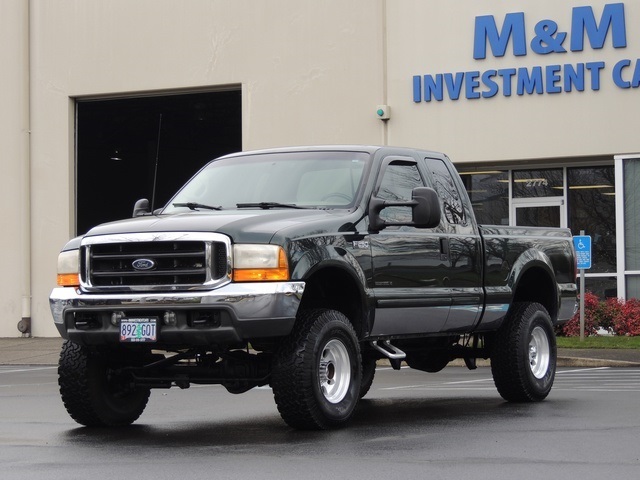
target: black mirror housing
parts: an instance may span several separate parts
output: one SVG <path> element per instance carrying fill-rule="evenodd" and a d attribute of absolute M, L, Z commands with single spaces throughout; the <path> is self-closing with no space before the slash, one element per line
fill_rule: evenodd
<path fill-rule="evenodd" d="M 418 187 L 412 190 L 412 199 L 417 203 L 412 209 L 412 214 L 413 226 L 420 228 L 433 228 L 438 226 L 441 220 L 441 208 L 439 198 L 435 190 L 428 187 Z"/>
<path fill-rule="evenodd" d="M 369 219 L 371 231 L 379 231 L 388 226 L 412 226 L 418 228 L 433 228 L 439 225 L 441 218 L 441 210 L 439 198 L 435 190 L 429 187 L 417 187 L 412 190 L 412 201 L 396 202 L 388 201 L 375 197 L 371 197 L 369 205 Z M 386 222 L 380 217 L 380 213 L 385 207 L 402 206 L 412 208 L 412 221 L 404 223 L 394 222 Z"/>

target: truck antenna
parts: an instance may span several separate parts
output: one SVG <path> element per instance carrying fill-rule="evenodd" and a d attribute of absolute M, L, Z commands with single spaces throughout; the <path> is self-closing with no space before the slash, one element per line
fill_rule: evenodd
<path fill-rule="evenodd" d="M 159 118 L 158 130 L 157 139 L 157 144 L 155 161 L 154 174 L 152 195 L 151 204 L 151 212 L 154 213 L 155 201 L 156 190 L 157 184 L 157 180 L 159 153 L 161 135 L 162 119 L 162 113 L 160 113 Z"/>

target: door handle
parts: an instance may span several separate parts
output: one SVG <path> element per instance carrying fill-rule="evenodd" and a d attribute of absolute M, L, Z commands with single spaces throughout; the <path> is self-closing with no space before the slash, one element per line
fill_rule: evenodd
<path fill-rule="evenodd" d="M 449 257 L 450 251 L 448 238 L 442 238 L 441 236 L 440 241 L 440 260 L 445 261 L 449 260 Z"/>

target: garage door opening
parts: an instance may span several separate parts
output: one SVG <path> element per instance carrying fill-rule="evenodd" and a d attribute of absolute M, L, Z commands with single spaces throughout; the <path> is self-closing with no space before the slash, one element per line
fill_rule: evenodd
<path fill-rule="evenodd" d="M 118 99 L 90 100 L 78 100 L 76 106 L 76 234 L 82 234 L 100 223 L 130 217 L 136 200 L 140 198 L 152 199 L 155 179 L 155 208 L 164 205 L 181 185 L 209 160 L 224 154 L 241 150 L 241 93 L 239 89 L 213 92 Z M 156 162 L 158 167 L 155 175 Z"/>

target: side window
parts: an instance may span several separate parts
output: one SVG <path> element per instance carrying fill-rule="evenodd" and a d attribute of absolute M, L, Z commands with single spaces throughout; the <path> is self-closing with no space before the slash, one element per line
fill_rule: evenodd
<path fill-rule="evenodd" d="M 442 201 L 444 215 L 447 221 L 451 224 L 466 224 L 465 220 L 464 209 L 459 191 L 444 161 L 437 159 L 426 159 L 428 168 L 432 175 L 434 183 L 434 188 Z"/>
<path fill-rule="evenodd" d="M 380 198 L 392 201 L 410 201 L 412 197 L 412 190 L 417 187 L 425 186 L 415 163 L 403 161 L 394 161 L 386 167 L 377 195 Z M 389 207 L 382 210 L 381 214 L 381 218 L 388 222 L 404 222 L 411 221 L 411 207 Z"/>

